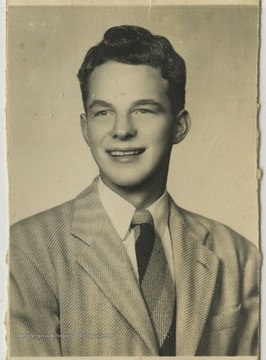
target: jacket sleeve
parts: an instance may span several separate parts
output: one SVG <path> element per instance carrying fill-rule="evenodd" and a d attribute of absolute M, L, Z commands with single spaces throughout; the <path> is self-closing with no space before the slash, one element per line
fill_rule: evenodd
<path fill-rule="evenodd" d="M 21 247 L 11 243 L 9 256 L 10 264 L 10 339 L 10 356 L 61 356 L 60 343 L 58 335 L 60 331 L 59 326 L 59 309 L 56 297 L 47 280 L 46 275 L 38 265 L 38 261 L 30 258 L 29 254 L 24 251 Z"/>

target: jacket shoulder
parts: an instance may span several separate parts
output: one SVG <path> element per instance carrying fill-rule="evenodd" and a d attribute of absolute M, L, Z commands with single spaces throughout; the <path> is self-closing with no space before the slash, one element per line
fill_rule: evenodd
<path fill-rule="evenodd" d="M 217 221 L 203 216 L 189 211 L 181 208 L 178 208 L 182 215 L 185 220 L 186 225 L 196 233 L 199 226 L 204 227 L 206 231 L 205 245 L 220 256 L 225 256 L 229 255 L 236 256 L 240 259 L 243 259 L 247 257 L 258 258 L 259 256 L 259 252 L 257 247 L 254 243 L 250 241 L 240 234 L 228 226 Z"/>
<path fill-rule="evenodd" d="M 15 249 L 32 259 L 36 259 L 37 254 L 39 259 L 41 256 L 45 257 L 45 254 L 50 257 L 54 257 L 58 252 L 59 249 L 64 247 L 66 242 L 68 241 L 72 223 L 74 204 L 74 199 L 67 202 L 24 219 L 12 225 L 10 229 L 10 255 L 15 254 Z"/>
<path fill-rule="evenodd" d="M 12 240 L 12 235 L 16 235 L 16 233 L 22 233 L 25 231 L 34 231 L 39 229 L 37 228 L 43 228 L 47 229 L 57 225 L 61 222 L 67 223 L 71 222 L 71 219 L 73 216 L 74 200 L 70 200 L 62 204 L 41 212 L 19 221 L 12 225 L 11 224 L 10 230 L 11 238 Z"/>

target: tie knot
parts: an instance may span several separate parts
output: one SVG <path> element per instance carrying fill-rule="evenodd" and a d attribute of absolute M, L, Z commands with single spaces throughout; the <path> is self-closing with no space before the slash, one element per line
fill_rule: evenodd
<path fill-rule="evenodd" d="M 148 210 L 142 209 L 144 210 L 136 210 L 133 216 L 132 221 L 132 225 L 134 226 L 144 224 L 149 224 L 153 226 L 154 226 L 153 219 L 151 214 Z"/>

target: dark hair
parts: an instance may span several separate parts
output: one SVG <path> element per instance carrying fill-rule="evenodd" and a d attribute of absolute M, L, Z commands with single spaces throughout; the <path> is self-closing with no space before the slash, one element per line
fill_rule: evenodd
<path fill-rule="evenodd" d="M 183 109 L 185 104 L 185 96 L 186 70 L 185 63 L 181 56 L 176 52 L 169 41 L 163 36 L 152 35 L 148 30 L 136 26 L 124 25 L 110 28 L 105 32 L 103 40 L 97 45 L 89 49 L 81 66 L 77 75 L 80 83 L 84 107 L 86 112 L 86 104 L 88 97 L 89 78 L 96 67 L 110 60 L 128 64 L 137 65 L 141 64 L 160 69 L 162 77 L 167 80 L 169 85 L 167 94 L 170 101 L 171 107 L 173 114 Z"/>

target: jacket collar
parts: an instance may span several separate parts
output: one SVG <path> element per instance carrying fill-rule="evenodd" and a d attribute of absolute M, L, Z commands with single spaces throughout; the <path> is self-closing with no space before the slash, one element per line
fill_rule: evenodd
<path fill-rule="evenodd" d="M 173 247 L 176 285 L 177 310 L 176 327 L 176 353 L 179 355 L 196 355 L 197 350 L 204 327 L 210 308 L 215 288 L 219 264 L 219 260 L 216 254 L 212 252 L 209 248 L 205 246 L 207 240 L 212 236 L 203 224 L 202 225 L 194 215 L 178 207 L 173 200 L 170 200 L 170 213 L 169 224 Z"/>
<path fill-rule="evenodd" d="M 153 355 L 157 355 L 157 346 L 151 323 L 139 289 L 139 285 L 124 247 L 118 235 L 100 202 L 96 178 L 91 186 L 82 192 L 75 200 L 72 227 L 72 234 L 87 245 L 86 251 L 77 250 L 77 261 L 94 280 L 113 304 L 143 339 Z M 177 305 L 176 334 L 176 354 L 181 355 L 195 355 L 210 307 L 215 286 L 219 262 L 217 256 L 203 244 L 210 235 L 207 229 L 195 218 L 177 206 L 170 197 L 169 227 L 173 246 L 176 286 Z"/>
<path fill-rule="evenodd" d="M 78 246 L 76 250 L 76 260 L 93 279 L 112 303 L 127 320 L 144 341 L 149 349 L 152 355 L 157 355 L 157 344 L 148 313 L 141 294 L 138 281 L 135 276 L 132 266 L 121 240 L 113 226 L 102 205 L 99 198 L 97 183 L 97 178 L 91 186 L 81 193 L 76 199 L 74 209 L 74 214 L 72 226 L 72 234 L 89 246 L 85 247 Z"/>

